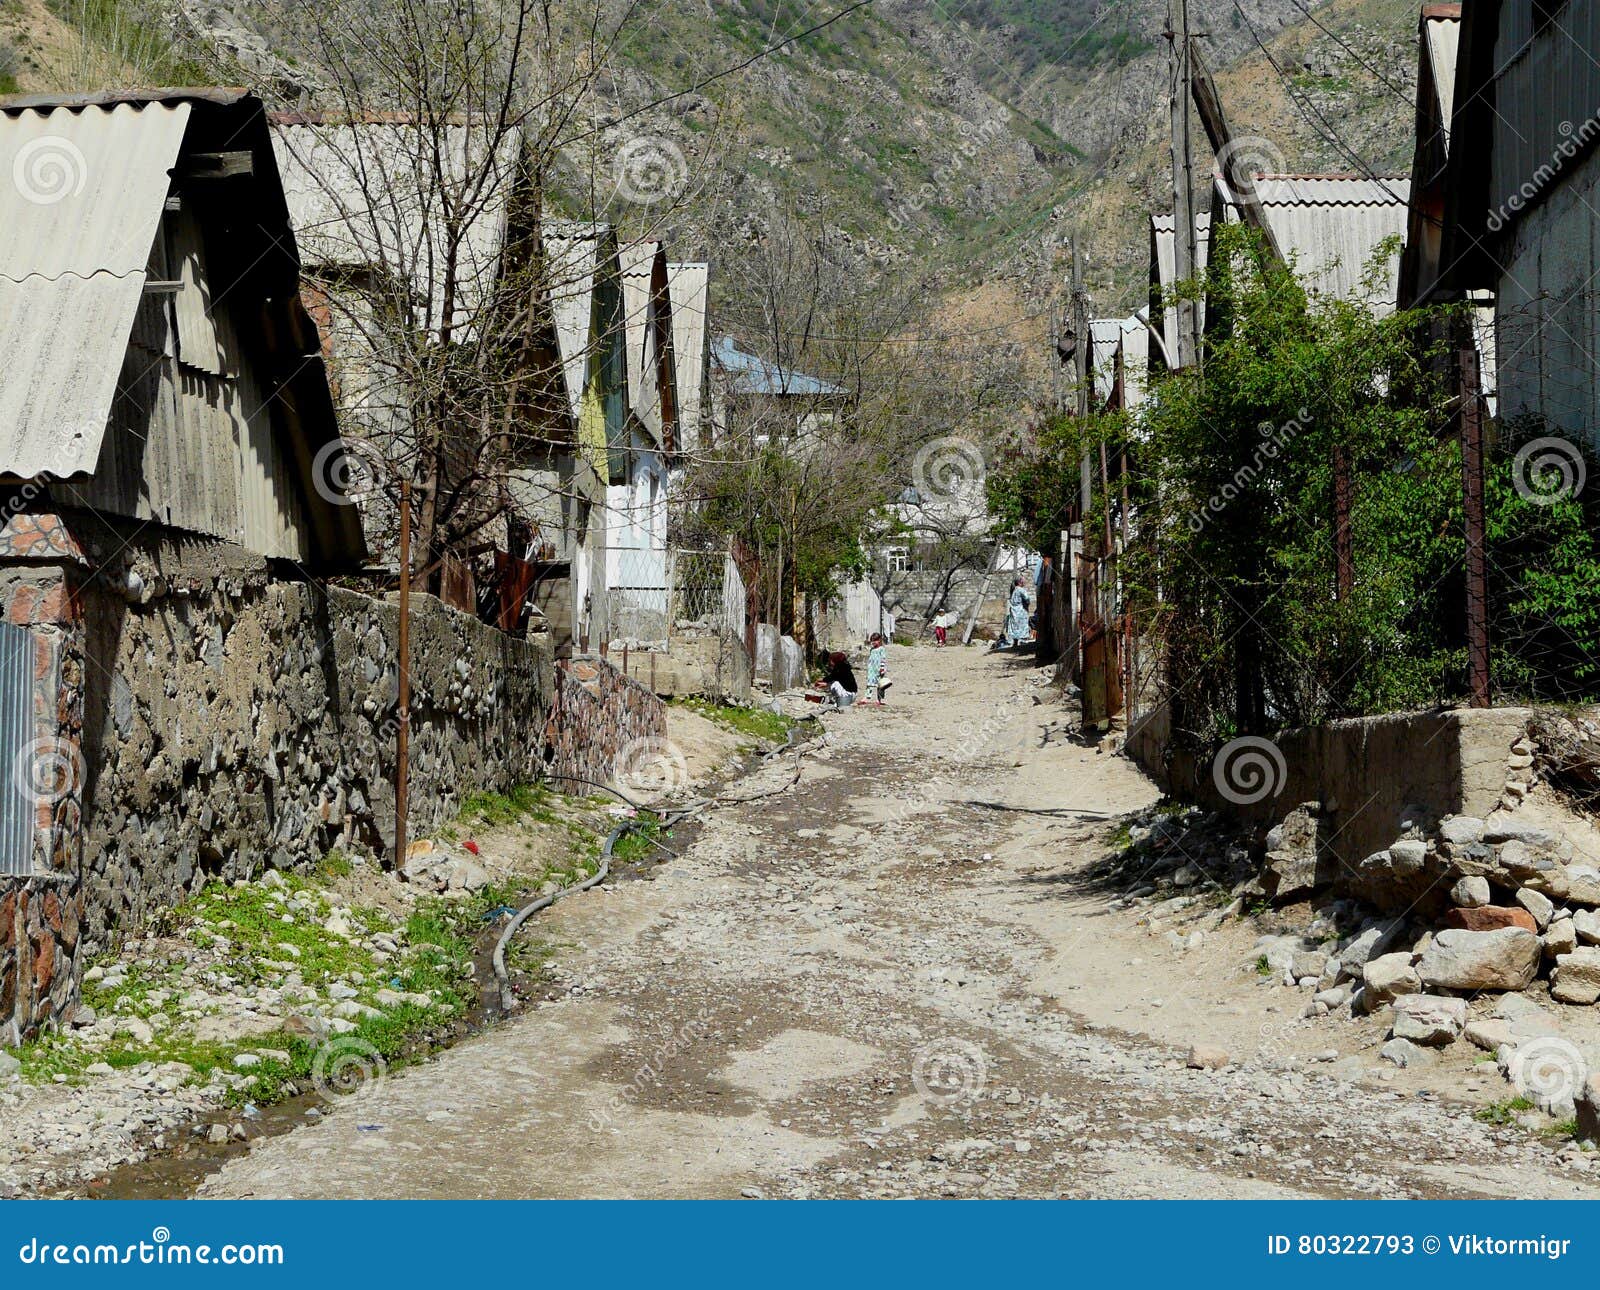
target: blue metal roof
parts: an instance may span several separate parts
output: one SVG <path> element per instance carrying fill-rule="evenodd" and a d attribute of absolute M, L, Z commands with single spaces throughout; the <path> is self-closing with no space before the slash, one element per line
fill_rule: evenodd
<path fill-rule="evenodd" d="M 837 396 L 847 393 L 843 388 L 816 377 L 787 369 L 739 349 L 731 336 L 716 339 L 713 349 L 713 360 L 716 366 L 731 378 L 731 389 L 735 394 L 792 396 Z"/>

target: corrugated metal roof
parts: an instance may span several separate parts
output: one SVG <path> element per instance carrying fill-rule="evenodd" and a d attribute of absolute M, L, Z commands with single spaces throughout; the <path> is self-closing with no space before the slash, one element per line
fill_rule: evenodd
<path fill-rule="evenodd" d="M 658 263 L 664 280 L 666 269 L 661 243 L 653 239 L 627 244 L 619 249 L 622 284 L 630 405 L 640 421 L 659 444 L 662 436 L 660 373 L 657 365 L 662 359 L 656 351 L 652 330 L 653 308 L 660 303 L 653 300 Z"/>
<path fill-rule="evenodd" d="M 272 125 L 273 145 L 302 262 L 309 267 L 377 266 L 408 280 L 426 303 L 428 328 L 436 333 L 441 324 L 451 242 L 445 231 L 450 218 L 465 223 L 464 231 L 454 239 L 457 260 L 452 328 L 470 331 L 495 288 L 515 170 L 516 137 L 508 134 L 495 141 L 500 151 L 491 159 L 485 127 L 464 123 L 443 126 L 438 132 L 402 119 L 327 124 L 300 118 L 279 118 Z M 447 168 L 442 183 L 435 174 L 436 160 Z M 433 155 L 442 136 L 445 156 Z M 482 191 L 474 191 L 480 179 L 488 180 Z"/>
<path fill-rule="evenodd" d="M 15 178 L 0 188 L 0 349 L 5 365 L 0 381 L 0 472 L 22 476 L 74 474 L 94 470 L 146 275 L 147 264 L 191 110 L 187 101 L 75 107 L 8 109 L 0 113 L 0 173 Z"/>
<path fill-rule="evenodd" d="M 1349 300 L 1361 297 L 1367 264 L 1383 239 L 1405 236 L 1410 188 L 1410 177 L 1382 176 L 1376 178 L 1342 175 L 1260 175 L 1255 178 L 1255 193 L 1281 252 L 1294 266 L 1297 275 L 1309 290 L 1326 297 Z M 1380 313 L 1392 311 L 1397 297 L 1399 260 L 1398 250 L 1388 261 L 1386 283 L 1380 285 L 1378 296 L 1369 302 Z M 1231 223 L 1241 219 L 1226 184 L 1219 178 L 1215 182 L 1213 216 L 1220 206 Z"/>
<path fill-rule="evenodd" d="M 1156 281 L 1164 294 L 1176 282 L 1175 216 L 1169 213 L 1157 213 L 1150 216 Z M 1211 216 L 1203 211 L 1195 214 L 1196 251 L 1194 273 L 1196 277 L 1203 274 L 1208 264 Z M 1178 316 L 1176 307 L 1166 307 L 1160 325 L 1163 341 L 1169 354 L 1176 355 L 1178 347 Z M 1205 314 L 1205 304 L 1203 299 L 1196 304 L 1197 324 L 1203 329 Z"/>
<path fill-rule="evenodd" d="M 672 307 L 674 362 L 676 376 L 680 447 L 699 446 L 706 368 L 709 265 L 702 263 L 674 263 L 668 265 L 669 291 Z"/>
<path fill-rule="evenodd" d="M 836 396 L 846 393 L 842 388 L 827 381 L 768 362 L 739 348 L 731 337 L 721 337 L 714 343 L 712 363 L 728 377 L 731 392 L 743 395 L 815 396 Z"/>
<path fill-rule="evenodd" d="M 1442 12 L 1447 6 L 1436 6 L 1434 11 L 1425 13 L 1426 45 L 1437 103 L 1438 117 L 1446 146 L 1449 142 L 1454 96 L 1460 29 L 1460 6 L 1452 6 L 1454 13 Z"/>
<path fill-rule="evenodd" d="M 1149 332 L 1136 316 L 1119 319 L 1092 319 L 1090 324 L 1092 343 L 1091 354 L 1095 396 L 1102 403 L 1110 397 L 1115 387 L 1117 355 L 1122 355 L 1125 405 L 1131 409 L 1144 400 L 1148 360 Z"/>
<path fill-rule="evenodd" d="M 542 235 L 550 283 L 551 308 L 573 422 L 578 420 L 587 379 L 595 323 L 594 296 L 601 248 L 609 235 L 609 225 L 576 221 L 552 221 L 543 226 Z"/>

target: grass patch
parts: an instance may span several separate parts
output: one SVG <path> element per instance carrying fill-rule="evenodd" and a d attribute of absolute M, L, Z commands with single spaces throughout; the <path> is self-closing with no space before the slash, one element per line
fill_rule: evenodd
<path fill-rule="evenodd" d="M 618 863 L 634 863 L 646 858 L 657 849 L 657 843 L 664 835 L 660 818 L 653 813 L 641 811 L 631 827 L 618 838 L 612 849 L 612 860 Z"/>
<path fill-rule="evenodd" d="M 1515 1122 L 1517 1116 L 1535 1109 L 1534 1104 L 1525 1097 L 1517 1096 L 1487 1105 L 1474 1112 L 1474 1118 L 1483 1123 L 1499 1127 L 1509 1126 Z"/>
<path fill-rule="evenodd" d="M 692 697 L 672 700 L 674 704 L 695 712 L 716 724 L 739 734 L 769 743 L 783 743 L 792 729 L 804 723 L 766 709 L 718 703 L 702 698 Z"/>

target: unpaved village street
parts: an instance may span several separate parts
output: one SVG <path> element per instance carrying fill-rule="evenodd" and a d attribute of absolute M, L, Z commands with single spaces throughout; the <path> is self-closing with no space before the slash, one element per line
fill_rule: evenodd
<path fill-rule="evenodd" d="M 217 1197 L 933 1196 L 1162 1197 L 1593 1195 L 1588 1166 L 1520 1125 L 1494 1126 L 1473 1119 L 1472 1109 L 1506 1093 L 1492 1065 L 1397 1071 L 1376 1059 L 1382 1033 L 1370 1019 L 1301 1019 L 1306 997 L 1252 971 L 1256 927 L 1209 906 L 1182 938 L 1141 925 L 1140 910 L 1082 875 L 1107 850 L 1116 815 L 1154 803 L 1157 790 L 1128 760 L 1069 740 L 1075 717 L 1027 660 L 965 648 L 896 650 L 891 707 L 827 715 L 825 744 L 807 753 L 794 788 L 710 813 L 646 879 L 611 882 L 542 914 L 538 933 L 558 940 L 553 997 L 429 1062 L 368 1083 L 319 1122 L 257 1142 L 200 1188 Z M 727 789 L 740 796 L 782 787 L 794 773 L 787 754 Z M 1224 1048 L 1232 1060 L 1220 1070 L 1188 1069 L 1184 1057 L 1196 1041 Z"/>

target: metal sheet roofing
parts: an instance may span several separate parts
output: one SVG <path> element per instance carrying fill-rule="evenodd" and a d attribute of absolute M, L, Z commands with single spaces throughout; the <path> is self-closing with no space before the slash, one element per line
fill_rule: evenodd
<path fill-rule="evenodd" d="M 576 221 L 551 221 L 544 226 L 542 234 L 550 285 L 550 303 L 571 414 L 576 424 L 579 417 L 586 384 L 595 324 L 594 301 L 601 252 L 610 235 L 609 225 Z"/>
<path fill-rule="evenodd" d="M 1405 237 L 1410 189 L 1410 177 L 1364 177 L 1352 175 L 1257 175 L 1254 189 L 1279 248 L 1308 290 L 1330 298 L 1353 300 L 1363 297 L 1363 281 L 1370 259 L 1386 237 Z M 1397 297 L 1399 258 L 1398 250 L 1388 260 L 1385 279 L 1369 302 L 1380 313 L 1392 311 Z M 1221 208 L 1230 222 L 1238 222 L 1240 214 L 1224 181 L 1216 179 L 1213 215 Z"/>
<path fill-rule="evenodd" d="M 1426 46 L 1437 103 L 1438 119 L 1448 148 L 1453 107 L 1460 29 L 1460 6 L 1449 6 L 1454 12 L 1446 12 L 1447 6 L 1437 6 L 1424 15 Z"/>
<path fill-rule="evenodd" d="M 630 406 L 650 434 L 660 443 L 662 436 L 661 376 L 658 365 L 664 358 L 657 351 L 652 332 L 653 310 L 658 302 L 653 300 L 658 262 L 664 282 L 666 269 L 661 243 L 653 239 L 626 244 L 619 251 L 622 285 Z"/>
<path fill-rule="evenodd" d="M 743 395 L 810 396 L 819 397 L 844 395 L 843 388 L 819 378 L 782 367 L 741 350 L 731 337 L 721 337 L 714 344 L 712 362 L 725 376 L 733 393 Z"/>
<path fill-rule="evenodd" d="M 1175 217 L 1171 214 L 1157 214 L 1151 216 L 1152 245 L 1154 280 L 1164 292 L 1176 282 Z M 1194 270 L 1196 277 L 1204 272 L 1208 263 L 1211 216 L 1203 210 L 1195 215 L 1196 253 Z M 1178 320 L 1176 307 L 1166 307 L 1159 325 L 1168 354 L 1176 354 L 1178 345 Z M 1204 299 L 1197 303 L 1198 323 L 1204 327 Z"/>
<path fill-rule="evenodd" d="M 674 362 L 676 375 L 680 446 L 691 447 L 698 445 L 704 408 L 707 344 L 707 314 L 709 267 L 706 263 L 673 263 L 668 266 L 669 291 L 672 307 Z"/>
<path fill-rule="evenodd" d="M 0 351 L 6 358 L 0 381 L 0 473 L 22 476 L 75 474 L 94 470 L 145 280 L 147 264 L 192 107 L 181 101 L 25 108 L 10 105 L 0 116 L 0 173 L 16 178 L 0 192 Z"/>
<path fill-rule="evenodd" d="M 442 126 L 437 132 L 400 118 L 334 124 L 280 117 L 272 125 L 273 145 L 301 258 L 308 267 L 378 267 L 409 282 L 422 301 L 430 331 L 440 330 L 448 274 L 448 250 L 457 253 L 451 325 L 470 332 L 496 284 L 514 176 L 515 139 L 508 134 L 495 141 L 500 151 L 491 158 L 483 127 L 464 123 Z M 452 245 L 444 230 L 451 218 L 465 226 Z M 439 142 L 444 143 L 442 158 L 434 155 Z M 442 181 L 435 172 L 436 163 L 444 167 Z"/>

